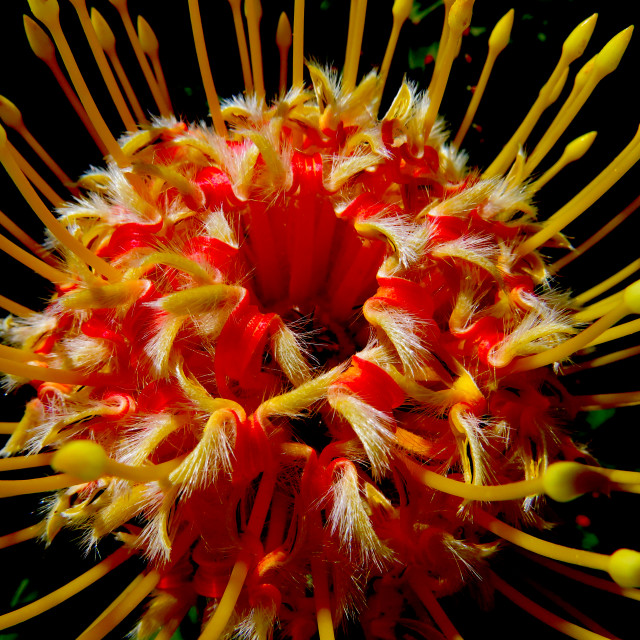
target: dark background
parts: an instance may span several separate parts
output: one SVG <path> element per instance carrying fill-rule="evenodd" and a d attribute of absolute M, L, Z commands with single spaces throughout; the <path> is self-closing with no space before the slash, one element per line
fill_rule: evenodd
<path fill-rule="evenodd" d="M 616 33 L 635 21 L 639 10 L 636 3 L 611 3 L 582 0 L 528 0 L 517 3 L 511 44 L 499 58 L 476 119 L 479 129 L 471 129 L 464 142 L 475 165 L 487 166 L 519 124 L 557 60 L 563 40 L 578 23 L 594 12 L 601 14 L 586 55 L 572 66 L 575 71 Z M 101 162 L 100 155 L 43 63 L 32 54 L 23 31 L 21 14 L 29 11 L 26 1 L 4 2 L 0 19 L 0 93 L 15 102 L 22 111 L 26 125 L 73 178 Z M 548 217 L 598 174 L 634 135 L 639 120 L 636 90 L 640 60 L 640 36 L 636 34 L 618 70 L 602 83 L 540 170 L 544 171 L 560 154 L 567 141 L 596 128 L 598 137 L 585 159 L 571 166 L 539 194 L 540 217 Z M 191 37 L 187 2 L 129 1 L 131 17 L 143 13 L 161 40 L 161 57 L 176 112 L 191 122 L 206 116 L 206 105 Z M 93 564 L 93 558 L 82 559 L 71 534 L 60 535 L 49 552 L 30 542 L 0 552 L 0 610 L 5 612 L 22 580 L 29 578 L 22 597 L 44 594 L 71 579 Z M 640 548 L 632 514 L 638 509 L 638 497 L 585 498 L 558 509 L 557 519 L 568 523 L 555 532 L 567 545 L 596 544 L 593 550 L 608 553 L 622 546 Z M 486 42 L 493 25 L 512 5 L 501 0 L 476 0 L 472 33 L 465 38 L 440 110 L 456 133 L 486 54 Z M 627 639 L 637 637 L 638 604 L 577 586 L 550 573 L 536 571 L 509 551 L 501 557 L 504 576 L 530 572 L 538 581 L 587 612 L 605 627 Z M 125 567 L 86 592 L 36 620 L 18 627 L 16 636 L 0 634 L 0 639 L 33 640 L 48 632 L 64 640 L 74 637 L 110 602 L 126 579 Z M 442 602 L 465 638 L 534 638 L 555 636 L 531 617 L 514 609 L 498 596 L 496 610 L 485 615 L 464 594 Z M 595 429 L 581 415 L 573 427 L 603 463 L 630 469 L 639 468 L 640 433 L 637 408 L 619 410 Z M 230 9 L 226 2 L 200 2 L 215 82 L 221 98 L 242 92 L 241 73 Z M 621 268 L 637 256 L 637 222 L 630 220 L 590 255 L 575 262 L 557 281 L 559 287 L 582 291 Z M 307 0 L 305 56 L 342 66 L 350 4 L 342 0 Z M 423 65 L 424 53 L 438 42 L 442 18 L 441 6 L 417 23 L 405 23 L 384 97 L 389 102 L 404 73 L 425 88 L 433 65 Z M 61 19 L 68 38 L 106 120 L 115 132 L 122 125 L 105 91 L 71 4 L 61 0 Z M 639 174 L 637 166 L 567 231 L 578 243 L 619 211 L 637 195 Z M 639 389 L 636 359 L 573 378 L 567 383 L 577 395 Z M 0 255 L 3 294 L 36 309 L 49 295 L 46 283 L 10 258 Z M 360 69 L 360 75 L 381 62 L 390 28 L 390 0 L 369 1 Z M 274 33 L 281 10 L 293 18 L 293 2 L 266 1 L 261 28 L 268 96 L 276 94 L 278 69 Z M 144 107 L 153 112 L 154 106 L 119 23 L 117 13 L 107 0 L 97 0 L 96 5 L 117 33 L 119 53 Z M 0 174 L 1 209 L 39 239 L 41 225 L 4 174 Z M 0 535 L 36 522 L 37 496 L 25 500 L 4 499 L 0 505 Z M 2 420 L 19 420 L 29 389 L 2 399 Z M 552 107 L 532 136 L 532 144 L 556 112 Z M 575 525 L 575 516 L 588 513 L 593 525 L 581 529 Z M 132 622 L 127 620 L 109 638 L 123 638 Z M 11 139 L 30 158 L 21 140 L 10 134 Z M 573 72 L 561 98 L 569 94 Z M 633 344 L 618 342 L 612 350 Z"/>

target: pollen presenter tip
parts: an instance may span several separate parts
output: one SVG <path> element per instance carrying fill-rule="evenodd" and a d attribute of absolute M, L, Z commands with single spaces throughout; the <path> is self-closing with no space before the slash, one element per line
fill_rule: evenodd
<path fill-rule="evenodd" d="M 96 480 L 104 474 L 108 459 L 107 455 L 104 450 L 98 443 L 88 440 L 77 440 L 65 445 L 56 452 L 50 464 L 54 470 L 65 473 L 78 478 L 83 481 L 88 482 Z"/>

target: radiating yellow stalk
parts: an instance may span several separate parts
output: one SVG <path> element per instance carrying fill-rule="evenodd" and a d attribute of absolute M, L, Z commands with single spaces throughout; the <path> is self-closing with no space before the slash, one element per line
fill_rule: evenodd
<path fill-rule="evenodd" d="M 621 350 L 583 362 L 562 369 L 563 375 L 570 375 L 586 369 L 591 369 L 621 361 L 640 354 L 640 346 L 636 346 Z"/>
<path fill-rule="evenodd" d="M 640 391 L 627 392 L 604 394 L 599 394 L 580 396 L 575 396 L 576 405 L 584 412 L 595 411 L 603 409 L 624 407 L 631 406 L 635 406 L 640 404 Z"/>
<path fill-rule="evenodd" d="M 0 549 L 4 549 L 19 543 L 31 540 L 40 536 L 45 530 L 45 522 L 41 522 L 24 529 L 0 536 Z"/>
<path fill-rule="evenodd" d="M 331 608 L 328 583 L 327 571 L 323 557 L 313 556 L 311 559 L 311 569 L 314 591 L 314 598 L 318 630 L 319 640 L 333 640 L 335 636 Z"/>
<path fill-rule="evenodd" d="M 578 295 L 573 298 L 574 302 L 581 306 L 606 292 L 613 287 L 631 276 L 640 269 L 640 259 L 632 262 L 615 274 L 604 280 L 597 285 Z"/>
<path fill-rule="evenodd" d="M 173 110 L 166 81 L 159 56 L 159 42 L 154 32 L 149 24 L 142 16 L 138 16 L 138 36 L 142 49 L 151 61 L 155 77 L 163 97 L 170 111 L 174 111 Z"/>
<path fill-rule="evenodd" d="M 342 86 L 343 90 L 346 94 L 350 93 L 354 90 L 357 80 L 358 68 L 360 59 L 367 5 L 367 0 L 351 0 L 350 20 L 349 25 L 348 37 L 343 74 Z"/>
<path fill-rule="evenodd" d="M 249 39 L 249 44 L 253 77 L 253 82 L 255 94 L 259 101 L 265 99 L 265 91 L 261 42 L 260 33 L 260 23 L 262 15 L 262 9 L 260 0 L 245 0 L 244 7 Z"/>
<path fill-rule="evenodd" d="M 95 382 L 94 386 L 103 378 L 98 374 L 86 374 L 77 371 L 35 366 L 17 362 L 4 358 L 0 358 L 0 371 L 29 380 L 37 380 L 61 383 L 75 385 L 86 385 Z"/>
<path fill-rule="evenodd" d="M 39 275 L 54 283 L 67 283 L 71 281 L 71 277 L 32 255 L 32 254 L 22 249 L 0 234 L 0 250 L 8 254 Z"/>
<path fill-rule="evenodd" d="M 0 307 L 8 311 L 12 314 L 21 317 L 28 317 L 36 312 L 27 307 L 16 302 L 4 296 L 0 295 Z"/>
<path fill-rule="evenodd" d="M 289 20 L 285 12 L 282 12 L 278 24 L 276 35 L 276 43 L 279 50 L 280 61 L 279 70 L 279 92 L 281 96 L 285 95 L 288 85 L 287 79 L 288 65 L 288 56 L 292 43 L 292 32 Z"/>
<path fill-rule="evenodd" d="M 21 480 L 0 480 L 0 498 L 50 492 L 70 487 L 78 483 L 78 478 L 65 474 L 59 474 L 40 478 Z M 3 620 L 3 616 L 0 616 L 0 629 L 5 628 L 1 626 Z"/>
<path fill-rule="evenodd" d="M 42 260 L 52 265 L 53 260 L 49 252 L 40 245 L 28 235 L 17 225 L 0 210 L 0 225 L 10 233 L 33 253 Z"/>
<path fill-rule="evenodd" d="M 25 456 L 19 456 L 10 458 L 0 459 L 0 472 L 11 470 L 32 468 L 49 465 L 54 454 L 52 453 L 43 453 Z"/>
<path fill-rule="evenodd" d="M 56 193 L 53 189 L 39 173 L 10 142 L 8 144 L 8 150 L 15 160 L 18 166 L 28 179 L 42 194 L 54 208 L 61 206 L 64 202 L 63 198 Z"/>
<path fill-rule="evenodd" d="M 249 54 L 242 16 L 241 7 L 241 0 L 228 0 L 232 11 L 233 19 L 241 62 L 242 71 L 245 88 L 245 92 L 250 95 L 253 91 L 253 82 L 249 58 Z"/>
<path fill-rule="evenodd" d="M 20 423 L 18 422 L 0 422 L 0 434 L 6 435 L 11 434 L 16 430 Z"/>
<path fill-rule="evenodd" d="M 294 9 L 293 42 L 292 67 L 292 87 L 300 89 L 303 87 L 304 53 L 304 22 L 305 0 L 295 0 Z"/>

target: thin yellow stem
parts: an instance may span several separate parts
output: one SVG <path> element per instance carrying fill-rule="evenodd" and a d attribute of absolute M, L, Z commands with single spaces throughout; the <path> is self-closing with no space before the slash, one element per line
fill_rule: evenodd
<path fill-rule="evenodd" d="M 56 193 L 53 189 L 39 173 L 24 157 L 11 143 L 8 143 L 8 148 L 15 161 L 19 168 L 33 185 L 38 189 L 54 208 L 61 206 L 64 202 L 63 198 Z"/>
<path fill-rule="evenodd" d="M 637 161 L 640 157 L 640 127 L 632 140 L 614 160 L 593 180 L 547 221 L 543 229 L 528 239 L 516 249 L 516 254 L 521 257 L 526 255 L 546 242 L 575 219 L 595 202 L 615 184 Z"/>
<path fill-rule="evenodd" d="M 6 229 L 10 233 L 33 253 L 41 259 L 47 262 L 53 261 L 49 253 L 40 245 L 28 235 L 24 231 L 2 212 L 0 210 L 0 225 Z"/>
<path fill-rule="evenodd" d="M 36 380 L 54 382 L 65 384 L 78 385 L 88 385 L 95 386 L 102 381 L 104 377 L 100 374 L 92 374 L 88 375 L 77 371 L 58 369 L 36 366 L 20 363 L 4 358 L 0 358 L 0 371 L 30 380 Z"/>
<path fill-rule="evenodd" d="M 591 347 L 634 334 L 640 331 L 640 319 L 636 319 L 613 327 L 605 331 L 599 336 L 587 344 L 586 347 Z"/>
<path fill-rule="evenodd" d="M 552 613 L 523 595 L 503 580 L 497 576 L 494 572 L 490 572 L 490 579 L 495 588 L 516 605 L 550 627 L 576 640 L 607 640 L 607 637 L 584 628 L 567 621 Z"/>
<path fill-rule="evenodd" d="M 578 323 L 587 322 L 601 317 L 612 309 L 621 302 L 624 296 L 624 291 L 620 291 L 584 308 L 573 316 L 573 320 Z"/>
<path fill-rule="evenodd" d="M 203 83 L 215 130 L 221 136 L 226 136 L 227 132 L 226 126 L 220 108 L 219 98 L 214 84 L 209 61 L 207 53 L 198 0 L 189 0 L 189 8 L 195 47 Z"/>
<path fill-rule="evenodd" d="M 54 283 L 67 283 L 71 281 L 71 277 L 32 255 L 32 254 L 22 249 L 0 234 L 0 249 L 39 275 Z"/>
<path fill-rule="evenodd" d="M 0 422 L 0 434 L 6 435 L 10 435 L 16 430 L 20 423 L 21 422 Z"/>
<path fill-rule="evenodd" d="M 44 522 L 41 522 L 24 529 L 0 536 L 0 549 L 7 548 L 19 543 L 31 540 L 40 536 L 45 530 L 46 526 Z"/>
<path fill-rule="evenodd" d="M 118 3 L 116 7 L 119 13 L 137 59 L 160 113 L 164 117 L 168 117 L 173 113 L 165 101 L 161 91 L 143 51 L 136 31 L 133 24 L 126 3 Z"/>
<path fill-rule="evenodd" d="M 361 51 L 367 6 L 367 0 L 352 0 L 350 14 L 350 19 L 347 48 L 343 73 L 343 90 L 346 94 L 352 92 L 356 85 L 359 62 L 361 55 Z"/>
<path fill-rule="evenodd" d="M 56 491 L 60 489 L 65 489 L 78 483 L 78 478 L 65 474 L 60 474 L 41 478 L 22 480 L 0 480 L 0 498 Z M 0 624 L 3 618 L 0 615 Z M 5 628 L 0 625 L 0 629 Z"/>
<path fill-rule="evenodd" d="M 21 317 L 28 317 L 36 312 L 4 296 L 0 295 L 0 307 L 12 314 Z"/>
<path fill-rule="evenodd" d="M 243 78 L 245 86 L 245 91 L 248 95 L 253 92 L 253 82 L 249 58 L 249 54 L 242 16 L 241 7 L 241 0 L 228 0 L 231 7 L 241 63 Z"/>
<path fill-rule="evenodd" d="M 126 560 L 129 556 L 128 550 L 120 549 L 98 564 L 62 587 L 28 605 L 16 610 L 0 616 L 0 629 L 4 629 L 30 619 L 50 609 L 75 595 L 106 575 Z"/>
<path fill-rule="evenodd" d="M 153 30 L 149 24 L 142 16 L 138 16 L 138 37 L 144 53 L 150 58 L 155 78 L 159 86 L 162 96 L 170 111 L 173 111 L 168 88 L 160 60 L 159 55 L 159 42 Z"/>
<path fill-rule="evenodd" d="M 253 77 L 253 81 L 255 93 L 258 100 L 264 100 L 265 94 L 261 41 L 259 28 L 262 15 L 262 9 L 260 0 L 245 0 L 244 7 L 249 39 L 249 44 Z"/>
<path fill-rule="evenodd" d="M 591 360 L 567 367 L 562 370 L 563 375 L 570 375 L 586 369 L 592 369 L 614 363 L 640 354 L 640 346 L 636 346 L 621 350 L 602 356 L 595 358 Z"/>
<path fill-rule="evenodd" d="M 293 42 L 292 67 L 292 87 L 301 89 L 303 85 L 304 55 L 304 26 L 305 0 L 295 0 L 294 9 Z"/>
<path fill-rule="evenodd" d="M 578 396 L 574 398 L 580 411 L 588 412 L 611 408 L 617 408 L 629 406 L 635 406 L 640 404 L 640 391 L 634 391 L 632 392 L 627 392 Z"/>
<path fill-rule="evenodd" d="M 54 453 L 42 453 L 31 455 L 0 459 L 0 472 L 11 470 L 32 468 L 49 465 Z"/>
<path fill-rule="evenodd" d="M 582 306 L 594 298 L 599 296 L 632 275 L 640 269 L 640 259 L 632 262 L 615 274 L 604 280 L 597 285 L 574 297 L 573 301 L 578 305 Z"/>
<path fill-rule="evenodd" d="M 67 230 L 51 213 L 37 194 L 16 163 L 9 150 L 4 129 L 0 127 L 0 161 L 30 206 L 43 223 L 59 241 L 98 272 L 108 279 L 119 281 L 122 277 L 122 273 L 97 256 L 74 237 Z"/>
<path fill-rule="evenodd" d="M 445 46 L 449 36 L 450 29 L 448 20 L 451 8 L 455 1 L 456 0 L 444 0 L 444 8 L 445 12 L 444 16 L 443 25 L 438 46 L 438 52 L 436 58 L 433 72 L 428 89 L 428 93 L 431 94 L 435 82 L 440 68 L 442 64 L 442 53 L 444 52 Z"/>
<path fill-rule="evenodd" d="M 279 91 L 281 96 L 285 95 L 287 91 L 288 61 L 288 57 L 292 42 L 292 32 L 290 23 L 286 13 L 282 11 L 278 24 L 276 35 L 276 43 L 278 47 L 280 60 L 279 71 Z"/>
<path fill-rule="evenodd" d="M 557 272 L 563 267 L 582 255 L 589 249 L 606 236 L 631 215 L 640 205 L 640 196 L 638 196 L 621 212 L 613 218 L 598 231 L 587 240 L 565 256 L 551 265 L 552 269 Z"/>
<path fill-rule="evenodd" d="M 75 8 L 94 57 L 109 93 L 115 105 L 119 115 L 122 120 L 126 130 L 131 131 L 135 131 L 137 126 L 127 106 L 123 96 L 107 60 L 104 52 L 99 42 L 91 21 L 86 5 L 86 0 L 70 0 Z"/>
<path fill-rule="evenodd" d="M 514 10 L 512 9 L 501 18 L 494 28 L 489 39 L 489 50 L 478 82 L 476 86 L 471 100 L 463 120 L 453 142 L 454 146 L 459 148 L 475 116 L 482 97 L 484 94 L 493 67 L 498 56 L 508 44 L 513 23 L 514 15 Z"/>
<path fill-rule="evenodd" d="M 76 640 L 101 640 L 125 618 L 155 587 L 160 579 L 159 571 L 152 570 L 147 573 L 143 572 L 136 577 L 126 588 L 100 615 Z"/>
<path fill-rule="evenodd" d="M 311 560 L 311 569 L 314 591 L 314 599 L 319 638 L 319 640 L 333 640 L 335 636 L 331 608 L 327 572 L 325 563 L 322 557 L 314 556 Z"/>
<path fill-rule="evenodd" d="M 107 52 L 116 74 L 124 90 L 128 100 L 135 114 L 139 124 L 147 124 L 148 120 L 142 108 L 135 92 L 127 75 L 115 50 L 111 53 Z"/>

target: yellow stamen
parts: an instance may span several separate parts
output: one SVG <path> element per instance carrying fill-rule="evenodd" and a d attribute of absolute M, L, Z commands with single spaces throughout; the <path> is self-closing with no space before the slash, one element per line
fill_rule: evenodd
<path fill-rule="evenodd" d="M 29 0 L 29 5 L 35 16 L 45 24 L 51 33 L 58 50 L 70 76 L 76 91 L 87 113 L 100 137 L 116 163 L 121 167 L 126 167 L 128 162 L 112 133 L 108 128 L 83 78 L 61 27 L 59 19 L 59 8 L 57 0 Z"/>
<path fill-rule="evenodd" d="M 516 254 L 521 257 L 538 248 L 580 215 L 605 193 L 631 168 L 640 157 L 640 127 L 634 137 L 618 156 L 593 180 L 547 221 L 543 229 L 528 239 L 516 249 Z"/>
<path fill-rule="evenodd" d="M 620 291 L 588 306 L 574 315 L 573 320 L 578 323 L 587 322 L 601 317 L 614 308 L 624 297 L 624 291 Z"/>
<path fill-rule="evenodd" d="M 4 296 L 0 295 L 0 308 L 4 309 L 10 313 L 17 316 L 22 317 L 28 317 L 36 312 Z"/>
<path fill-rule="evenodd" d="M 292 32 L 289 20 L 285 12 L 282 12 L 278 23 L 276 35 L 276 43 L 279 49 L 280 61 L 279 88 L 280 95 L 283 96 L 287 90 L 288 54 L 292 44 Z"/>
<path fill-rule="evenodd" d="M 32 255 L 32 254 L 22 249 L 0 234 L 0 249 L 39 275 L 54 283 L 66 283 L 71 281 L 71 277 Z"/>
<path fill-rule="evenodd" d="M 601 410 L 601 409 L 616 408 L 630 406 L 635 406 L 640 404 L 640 391 L 634 391 L 632 392 L 627 392 L 604 394 L 599 394 L 580 396 L 574 398 L 580 410 L 585 412 Z"/>
<path fill-rule="evenodd" d="M 607 330 L 586 345 L 587 347 L 591 347 L 634 334 L 640 330 L 640 319 L 638 319 L 618 325 Z"/>
<path fill-rule="evenodd" d="M 4 629 L 30 619 L 50 609 L 75 595 L 106 575 L 126 560 L 129 556 L 128 550 L 120 549 L 98 564 L 62 587 L 35 601 L 19 609 L 0 616 L 0 629 Z"/>
<path fill-rule="evenodd" d="M 227 132 L 226 126 L 221 111 L 218 97 L 213 80 L 211 69 L 207 53 L 198 0 L 189 0 L 189 8 L 195 47 L 203 83 L 214 127 L 219 136 L 226 136 Z"/>
<path fill-rule="evenodd" d="M 598 14 L 594 14 L 582 22 L 572 31 L 563 44 L 561 56 L 548 81 L 541 89 L 537 98 L 527 115 L 500 153 L 483 174 L 482 178 L 489 178 L 504 173 L 517 155 L 519 149 L 525 142 L 544 111 L 553 102 L 552 98 L 562 77 L 568 72 L 569 65 L 583 54 L 595 27 Z"/>
<path fill-rule="evenodd" d="M 24 25 L 29 44 L 36 55 L 48 66 L 71 105 L 81 120 L 87 131 L 98 147 L 103 155 L 107 155 L 109 151 L 96 130 L 87 113 L 62 71 L 57 61 L 55 48 L 51 40 L 37 23 L 25 14 L 24 19 Z"/>
<path fill-rule="evenodd" d="M 392 9 L 393 20 L 392 29 L 380 70 L 379 77 L 380 77 L 379 100 L 382 97 L 391 64 L 397 44 L 402 26 L 409 17 L 413 4 L 413 0 L 395 0 Z"/>
<path fill-rule="evenodd" d="M 245 91 L 248 95 L 253 92 L 253 82 L 249 58 L 249 54 L 242 16 L 241 9 L 241 0 L 229 0 L 232 12 L 241 62 L 243 78 L 245 86 Z"/>
<path fill-rule="evenodd" d="M 45 249 L 29 236 L 5 214 L 0 210 L 0 225 L 6 229 L 10 233 L 33 253 L 43 260 L 48 262 L 52 260 L 51 256 Z"/>
<path fill-rule="evenodd" d="M 599 296 L 635 273 L 640 267 L 640 259 L 632 262 L 624 268 L 612 276 L 606 279 L 597 285 L 582 293 L 574 297 L 573 300 L 576 304 L 582 306 L 594 298 Z"/>
<path fill-rule="evenodd" d="M 139 123 L 146 124 L 148 121 L 141 107 L 140 103 L 121 63 L 116 50 L 116 41 L 113 32 L 104 18 L 94 7 L 91 11 L 91 21 L 100 45 L 108 57 L 119 81 L 134 112 Z"/>
<path fill-rule="evenodd" d="M 125 618 L 156 586 L 160 579 L 159 571 L 152 570 L 147 573 L 143 572 L 136 577 L 126 588 L 100 615 L 76 640 L 101 640 Z"/>
<path fill-rule="evenodd" d="M 453 145 L 459 148 L 476 114 L 479 104 L 487 85 L 493 67 L 498 56 L 506 47 L 509 41 L 514 18 L 514 10 L 512 9 L 500 19 L 494 28 L 490 36 L 488 44 L 489 50 L 482 71 L 466 113 L 454 140 Z"/>
<path fill-rule="evenodd" d="M 0 357 L 23 362 L 28 362 L 33 360 L 42 359 L 42 356 L 26 349 L 19 349 L 4 345 L 0 345 Z M 0 460 L 0 470 L 2 467 L 2 460 Z"/>
<path fill-rule="evenodd" d="M 445 11 L 443 25 L 437 51 L 438 51 L 436 58 L 433 72 L 428 89 L 428 94 L 431 95 L 434 84 L 438 74 L 438 72 L 442 64 L 442 53 L 444 52 L 445 46 L 449 36 L 450 30 L 448 20 L 451 8 L 456 0 L 444 0 L 444 7 Z"/>
<path fill-rule="evenodd" d="M 0 118 L 9 126 L 18 132 L 37 155 L 65 186 L 77 196 L 78 192 L 69 176 L 64 172 L 25 126 L 21 113 L 14 104 L 4 97 L 0 96 Z"/>
<path fill-rule="evenodd" d="M 24 529 L 0 536 L 0 549 L 3 549 L 25 541 L 31 540 L 40 536 L 45 530 L 45 522 L 41 522 Z"/>
<path fill-rule="evenodd" d="M 0 160 L 16 185 L 33 210 L 43 223 L 59 241 L 103 276 L 109 279 L 118 280 L 122 277 L 120 272 L 102 259 L 97 256 L 70 234 L 67 230 L 49 211 L 28 181 L 13 158 L 7 145 L 6 132 L 0 126 Z"/>
<path fill-rule="evenodd" d="M 166 103 L 171 111 L 173 110 L 166 81 L 159 57 L 159 42 L 154 32 L 149 24 L 142 16 L 138 16 L 138 35 L 143 52 L 151 59 L 154 74 Z"/>
<path fill-rule="evenodd" d="M 160 113 L 164 117 L 168 117 L 173 113 L 164 99 L 164 98 L 143 51 L 137 34 L 128 11 L 127 0 L 109 0 L 115 6 L 119 13 L 137 59 Z"/>
<path fill-rule="evenodd" d="M 314 598 L 318 630 L 319 640 L 333 640 L 335 636 L 332 616 L 327 574 L 325 563 L 322 557 L 314 556 L 311 559 L 311 569 L 314 591 Z"/>
<path fill-rule="evenodd" d="M 301 89 L 303 85 L 304 55 L 304 22 L 305 0 L 295 0 L 294 9 L 293 42 L 292 69 L 292 87 Z"/>
<path fill-rule="evenodd" d="M 172 471 L 178 467 L 184 456 L 170 461 L 155 465 L 134 466 L 121 463 L 109 458 L 104 450 L 98 443 L 88 440 L 75 440 L 65 445 L 54 454 L 51 463 L 52 468 L 87 482 L 109 475 L 125 479 L 133 482 L 146 483 L 156 481 L 167 481 Z"/>
<path fill-rule="evenodd" d="M 86 6 L 86 0 L 70 0 L 76 10 L 86 37 L 88 41 L 98 67 L 111 97 L 127 131 L 135 131 L 137 127 L 135 122 L 128 108 L 121 91 L 112 72 L 94 29 Z"/>
<path fill-rule="evenodd" d="M 19 168 L 36 188 L 38 189 L 54 208 L 62 205 L 64 201 L 41 176 L 38 172 L 9 141 L 7 145 L 10 154 L 13 156 Z"/>
<path fill-rule="evenodd" d="M 42 453 L 39 454 L 2 459 L 0 459 L 0 472 L 11 470 L 32 468 L 36 467 L 49 465 L 49 464 L 53 457 L 54 453 Z"/>
<path fill-rule="evenodd" d="M 0 480 L 0 498 L 49 492 L 70 487 L 78 483 L 78 478 L 74 476 L 65 474 L 60 474 L 41 478 L 22 480 Z M 0 625 L 2 622 L 2 616 L 0 616 Z M 0 626 L 0 629 L 5 628 Z"/>
<path fill-rule="evenodd" d="M 567 145 L 558 161 L 550 168 L 537 180 L 531 184 L 530 189 L 535 193 L 544 186 L 564 168 L 569 164 L 578 160 L 587 152 L 596 138 L 597 132 L 593 131 L 577 138 Z"/>
<path fill-rule="evenodd" d="M 259 27 L 262 14 L 262 9 L 260 0 L 245 0 L 244 9 L 247 22 L 251 60 L 253 75 L 253 82 L 256 96 L 259 100 L 263 100 L 265 96 L 265 90 L 263 72 L 263 65 L 261 43 Z"/>
<path fill-rule="evenodd" d="M 621 350 L 580 363 L 563 369 L 563 375 L 569 375 L 587 369 L 595 368 L 623 360 L 640 354 L 640 346 L 636 346 Z"/>
<path fill-rule="evenodd" d="M 449 33 L 446 40 L 443 51 L 439 51 L 438 57 L 442 56 L 441 66 L 434 71 L 434 77 L 429 91 L 430 101 L 425 119 L 424 136 L 426 141 L 435 122 L 445 90 L 453 62 L 459 47 L 463 33 L 470 23 L 473 6 L 473 0 L 456 0 L 450 8 L 447 23 L 449 27 Z"/>
<path fill-rule="evenodd" d="M 75 385 L 87 385 L 96 386 L 104 381 L 105 377 L 100 374 L 86 374 L 76 371 L 37 366 L 20 363 L 4 358 L 0 358 L 0 371 L 12 375 L 32 380 L 44 381 Z"/>
<path fill-rule="evenodd" d="M 614 217 L 597 232 L 579 246 L 562 258 L 551 265 L 552 269 L 557 272 L 563 267 L 582 255 L 593 246 L 612 231 L 631 215 L 640 205 L 640 195 L 621 212 Z"/>
<path fill-rule="evenodd" d="M 367 5 L 367 0 L 351 0 L 350 20 L 347 45 L 343 75 L 343 91 L 350 94 L 354 89 L 356 84 L 359 62 L 361 55 L 361 50 Z"/>
<path fill-rule="evenodd" d="M 591 62 L 587 63 L 576 76 L 574 88 L 564 104 L 528 159 L 525 165 L 524 173 L 526 177 L 535 169 L 572 121 L 602 78 L 616 69 L 629 43 L 633 30 L 632 26 L 619 33 L 607 43 Z"/>
<path fill-rule="evenodd" d="M 625 289 L 622 299 L 617 305 L 594 323 L 574 337 L 567 340 L 563 343 L 542 353 L 522 358 L 514 363 L 512 371 L 524 371 L 548 365 L 568 358 L 579 350 L 592 343 L 602 334 L 624 317 L 632 313 L 640 313 L 640 280 Z"/>
<path fill-rule="evenodd" d="M 491 581 L 495 588 L 511 601 L 518 606 L 529 613 L 536 618 L 552 628 L 577 640 L 606 640 L 606 637 L 567 621 L 552 613 L 523 595 L 508 584 L 494 573 L 490 572 Z"/>
<path fill-rule="evenodd" d="M 432 592 L 427 585 L 424 584 L 422 577 L 413 572 L 409 576 L 408 580 L 411 587 L 445 636 L 446 640 L 462 640 L 462 636 L 458 632 Z"/>
<path fill-rule="evenodd" d="M 7 435 L 12 434 L 16 430 L 20 423 L 18 422 L 0 422 L 0 434 Z"/>

